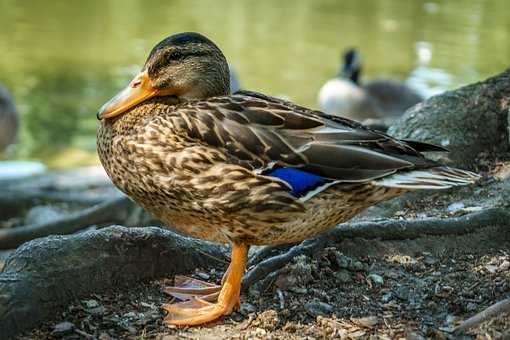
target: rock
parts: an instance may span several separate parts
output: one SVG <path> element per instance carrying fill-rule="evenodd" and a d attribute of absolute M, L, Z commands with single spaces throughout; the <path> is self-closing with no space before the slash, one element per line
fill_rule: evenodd
<path fill-rule="evenodd" d="M 423 336 L 415 332 L 411 332 L 407 333 L 405 338 L 408 340 L 423 340 L 427 339 Z"/>
<path fill-rule="evenodd" d="M 297 294 L 306 294 L 308 293 L 308 289 L 303 287 L 297 287 L 293 286 L 295 287 L 290 287 L 289 286 L 288 291 L 290 291 Z"/>
<path fill-rule="evenodd" d="M 305 310 L 312 316 L 314 317 L 321 316 L 325 316 L 329 315 L 333 311 L 333 307 L 330 305 L 326 303 L 319 301 L 311 301 L 313 302 L 306 303 L 304 306 Z"/>
<path fill-rule="evenodd" d="M 385 294 L 384 294 L 381 299 L 382 304 L 383 303 L 387 303 L 393 299 L 393 293 L 389 292 Z"/>
<path fill-rule="evenodd" d="M 258 315 L 256 319 L 255 319 L 251 322 L 251 326 L 259 328 L 270 331 L 275 329 L 278 324 L 279 321 L 278 314 L 276 311 L 270 309 L 265 311 Z"/>
<path fill-rule="evenodd" d="M 256 312 L 256 308 L 253 304 L 247 303 L 242 303 L 240 309 L 240 313 L 246 316 L 247 315 L 251 313 L 252 313 Z"/>
<path fill-rule="evenodd" d="M 478 305 L 472 302 L 469 302 L 466 307 L 466 309 L 467 311 L 473 313 L 471 312 L 475 312 L 478 308 Z"/>
<path fill-rule="evenodd" d="M 90 299 L 92 300 L 85 300 L 81 302 L 85 305 L 85 307 L 88 309 L 95 308 L 99 306 L 99 304 L 96 300 Z"/>
<path fill-rule="evenodd" d="M 275 283 L 276 286 L 283 290 L 288 290 L 292 287 L 302 287 L 306 285 L 314 280 L 312 273 L 315 268 L 316 268 L 316 264 L 308 257 L 304 255 L 301 255 L 296 257 L 292 263 L 288 264 L 284 271 L 283 269 L 278 276 Z"/>
<path fill-rule="evenodd" d="M 401 300 L 406 301 L 410 298 L 409 297 L 410 292 L 408 287 L 404 286 L 399 286 L 395 292 L 396 297 Z"/>
<path fill-rule="evenodd" d="M 348 283 L 352 282 L 352 279 L 351 274 L 349 271 L 345 270 L 340 270 L 334 274 L 334 276 L 337 282 L 342 283 Z"/>
<path fill-rule="evenodd" d="M 410 139 L 438 144 L 448 149 L 451 153 L 443 153 L 436 158 L 451 165 L 474 170 L 475 165 L 480 165 L 480 159 L 499 160 L 509 159 L 510 141 L 510 117 L 509 113 L 510 103 L 510 69 L 498 75 L 481 82 L 470 85 L 432 97 L 408 110 L 405 114 L 398 119 L 388 132 L 392 136 L 403 139 Z"/>
<path fill-rule="evenodd" d="M 447 211 L 452 213 L 462 209 L 464 208 L 464 204 L 461 202 L 456 202 L 451 204 L 447 207 Z"/>
<path fill-rule="evenodd" d="M 507 271 L 510 267 L 510 261 L 506 260 L 505 260 L 499 265 L 498 270 L 498 272 L 503 272 Z"/>
<path fill-rule="evenodd" d="M 99 307 L 90 308 L 86 309 L 86 312 L 92 315 L 96 315 L 97 316 L 105 314 L 106 310 L 104 306 L 97 306 Z"/>
<path fill-rule="evenodd" d="M 98 338 L 100 340 L 111 340 L 112 338 L 106 333 L 101 333 Z"/>
<path fill-rule="evenodd" d="M 189 273 L 193 268 L 210 266 L 214 259 L 224 258 L 224 248 L 211 244 L 184 237 L 163 229 L 147 227 L 141 228 L 127 228 L 114 226 L 95 231 L 90 231 L 68 236 L 51 236 L 30 241 L 17 248 L 10 256 L 0 274 L 0 334 L 7 338 L 14 337 L 22 331 L 29 329 L 63 311 L 64 307 L 72 301 L 94 293 L 112 288 L 112 281 L 116 288 L 129 287 L 134 283 L 149 279 L 167 277 L 179 274 Z M 99 306 L 98 301 L 85 300 L 83 306 Z"/>
<path fill-rule="evenodd" d="M 378 324 L 379 322 L 378 318 L 375 316 L 367 316 L 369 317 L 355 318 L 351 318 L 351 321 L 360 326 L 367 328 L 372 328 Z"/>
<path fill-rule="evenodd" d="M 62 211 L 51 206 L 36 206 L 31 208 L 27 214 L 25 218 L 25 224 L 29 224 L 46 223 L 56 220 L 66 214 Z"/>
<path fill-rule="evenodd" d="M 67 321 L 65 321 L 55 325 L 52 332 L 52 335 L 59 337 L 70 334 L 74 331 L 75 327 L 76 326 L 72 323 Z"/>
<path fill-rule="evenodd" d="M 370 274 L 368 277 L 376 286 L 380 286 L 384 284 L 384 281 L 383 277 L 377 274 L 373 273 L 374 274 Z"/>
<path fill-rule="evenodd" d="M 338 267 L 349 270 L 354 271 L 362 271 L 366 268 L 365 267 L 363 263 L 357 260 L 344 255 L 338 253 L 336 257 L 336 262 L 338 266 Z"/>
<path fill-rule="evenodd" d="M 489 264 L 485 266 L 485 268 L 490 274 L 494 274 L 498 270 L 498 266 L 490 264 Z"/>
<path fill-rule="evenodd" d="M 423 252 L 424 258 L 423 257 L 423 262 L 428 265 L 433 265 L 437 263 L 438 261 L 438 259 L 433 256 L 432 255 L 432 254 L 425 252 Z"/>

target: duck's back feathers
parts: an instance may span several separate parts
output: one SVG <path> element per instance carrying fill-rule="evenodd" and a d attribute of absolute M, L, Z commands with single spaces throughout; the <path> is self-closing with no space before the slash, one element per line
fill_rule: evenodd
<path fill-rule="evenodd" d="M 241 165 L 259 175 L 268 176 L 285 182 L 295 196 L 304 196 L 306 192 L 331 183 L 347 182 L 354 183 L 368 183 L 403 171 L 408 173 L 415 170 L 426 171 L 441 165 L 424 157 L 419 151 L 436 151 L 444 149 L 426 143 L 401 141 L 380 132 L 368 129 L 355 121 L 307 109 L 289 102 L 254 92 L 240 91 L 233 95 L 211 98 L 206 101 L 184 103 L 178 110 L 185 118 L 185 127 L 191 136 L 211 146 L 224 150 L 230 162 Z M 390 184 L 397 187 L 400 180 L 395 180 Z"/>

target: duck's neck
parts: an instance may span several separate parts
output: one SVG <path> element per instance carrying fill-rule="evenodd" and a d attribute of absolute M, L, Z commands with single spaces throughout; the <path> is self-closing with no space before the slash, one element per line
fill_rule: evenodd
<path fill-rule="evenodd" d="M 182 102 L 177 97 L 167 96 L 165 97 L 154 97 L 138 105 L 114 118 L 104 120 L 102 124 L 112 130 L 119 134 L 131 134 L 133 130 L 138 128 L 143 124 L 140 124 L 141 121 L 149 117 L 155 116 L 164 113 L 169 112 L 172 108 L 172 107 Z"/>

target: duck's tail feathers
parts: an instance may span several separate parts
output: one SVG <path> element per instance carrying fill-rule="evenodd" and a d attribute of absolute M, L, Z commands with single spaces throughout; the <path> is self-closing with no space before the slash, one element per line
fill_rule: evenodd
<path fill-rule="evenodd" d="M 441 166 L 427 169 L 419 170 L 404 171 L 373 181 L 372 184 L 378 186 L 408 189 L 410 190 L 419 189 L 445 189 L 453 187 L 471 184 L 477 181 L 480 177 L 480 175 L 469 171 L 452 168 L 445 166 Z"/>

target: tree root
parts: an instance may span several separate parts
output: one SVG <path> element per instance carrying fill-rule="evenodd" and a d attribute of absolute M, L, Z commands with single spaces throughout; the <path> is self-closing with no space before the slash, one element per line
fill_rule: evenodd
<path fill-rule="evenodd" d="M 484 227 L 501 225 L 510 226 L 510 213 L 502 208 L 492 208 L 458 217 L 446 219 L 404 220 L 387 220 L 375 222 L 344 223 L 314 239 L 304 241 L 292 247 L 285 253 L 267 258 L 263 257 L 272 254 L 272 250 L 281 246 L 263 248 L 257 258 L 257 262 L 249 261 L 253 266 L 243 278 L 243 289 L 246 290 L 249 286 L 281 268 L 295 256 L 301 254 L 311 254 L 323 248 L 332 242 L 336 242 L 348 238 L 358 238 L 390 240 L 414 239 L 426 235 L 460 235 L 470 233 Z"/>
<path fill-rule="evenodd" d="M 70 234 L 94 224 L 115 223 L 123 223 L 128 217 L 130 212 L 136 205 L 126 197 L 117 197 L 83 210 L 46 223 L 35 224 L 6 229 L 0 229 L 0 249 L 12 249 L 29 240 L 54 234 Z"/>
<path fill-rule="evenodd" d="M 0 198 L 0 218 L 2 219 L 11 217 L 17 215 L 23 210 L 34 206 L 34 202 L 48 203 L 63 202 L 71 204 L 90 205 L 98 204 L 105 201 L 105 195 L 99 195 L 87 193 L 67 192 L 36 189 L 32 190 L 22 189 L 3 189 Z"/>
<path fill-rule="evenodd" d="M 479 313 L 468 319 L 463 322 L 458 326 L 454 330 L 455 333 L 460 333 L 477 326 L 486 321 L 493 318 L 498 315 L 503 313 L 510 312 L 510 298 L 507 298 L 492 305 L 487 308 Z"/>
<path fill-rule="evenodd" d="M 128 286 L 144 280 L 171 276 L 186 273 L 198 267 L 206 267 L 212 264 L 222 265 L 225 258 L 224 247 L 217 245 L 184 237 L 169 231 L 155 227 L 139 228 L 129 228 L 113 226 L 99 230 L 89 231 L 69 236 L 51 236 L 26 243 L 17 249 L 8 259 L 4 269 L 0 274 L 0 339 L 9 338 L 24 330 L 30 329 L 42 321 L 55 316 L 60 311 L 70 302 L 84 295 Z"/>

